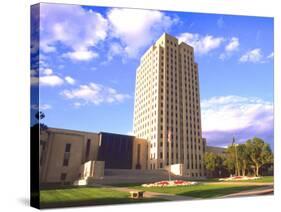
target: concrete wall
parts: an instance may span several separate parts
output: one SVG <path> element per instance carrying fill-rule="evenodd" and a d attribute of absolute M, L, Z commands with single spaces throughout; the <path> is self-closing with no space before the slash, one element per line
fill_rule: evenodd
<path fill-rule="evenodd" d="M 186 169 L 184 165 L 185 164 L 172 164 L 170 168 L 170 170 L 169 169 L 169 167 L 166 167 L 166 170 L 169 171 L 171 171 L 172 174 L 180 176 L 185 176 L 186 174 Z"/>
<path fill-rule="evenodd" d="M 42 131 L 40 138 L 40 159 L 41 163 L 40 168 L 40 184 L 58 183 L 62 183 L 62 174 L 66 176 L 64 182 L 72 183 L 84 177 L 92 177 L 93 179 L 103 177 L 104 171 L 105 161 L 98 161 L 99 151 L 102 133 L 93 133 L 62 129 L 50 128 L 46 131 Z M 140 139 L 130 136 L 132 138 L 131 143 L 131 154 L 130 159 L 131 161 L 129 169 L 136 169 L 138 162 L 142 170 L 147 169 L 147 153 L 148 147 L 146 139 Z M 69 157 L 68 165 L 64 165 L 63 162 L 66 155 Z M 71 145 L 69 152 L 65 152 L 67 143 Z M 138 145 L 140 145 L 140 151 L 138 157 Z M 123 137 L 124 135 L 117 135 Z M 110 155 L 110 152 L 106 153 Z M 109 140 L 109 145 L 111 140 Z M 119 144 L 118 148 L 120 148 Z M 118 160 L 117 156 L 116 160 Z"/>
<path fill-rule="evenodd" d="M 81 179 L 93 178 L 94 179 L 102 179 L 104 175 L 104 161 L 88 161 L 82 165 L 80 169 Z"/>
<path fill-rule="evenodd" d="M 133 144 L 133 156 L 132 165 L 132 169 L 139 169 L 143 170 L 147 169 L 148 153 L 148 144 L 146 140 L 144 139 L 135 138 Z M 137 149 L 140 148 L 139 150 Z"/>
<path fill-rule="evenodd" d="M 61 182 L 61 175 L 66 174 L 65 182 L 74 182 L 79 176 L 80 167 L 86 160 L 86 148 L 88 140 L 91 144 L 89 150 L 89 160 L 96 160 L 98 152 L 98 134 L 94 133 L 89 133 L 77 131 L 50 128 L 47 132 L 43 132 L 41 137 L 41 141 L 47 143 L 44 151 L 42 151 L 40 157 L 44 158 L 40 167 L 40 183 L 54 183 Z M 66 154 L 69 154 L 69 159 L 67 167 L 63 165 L 64 158 Z M 65 149 L 67 144 L 71 145 L 69 153 L 65 153 Z"/>

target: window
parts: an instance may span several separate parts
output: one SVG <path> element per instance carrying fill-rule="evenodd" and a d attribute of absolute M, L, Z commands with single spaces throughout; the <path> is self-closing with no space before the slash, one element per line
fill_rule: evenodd
<path fill-rule="evenodd" d="M 67 174 L 65 173 L 61 173 L 60 179 L 61 181 L 65 181 L 66 179 Z"/>
<path fill-rule="evenodd" d="M 91 143 L 91 139 L 87 139 L 86 149 L 85 162 L 89 160 L 90 147 Z"/>
<path fill-rule="evenodd" d="M 71 146 L 71 144 L 67 143 L 65 147 L 65 152 L 70 152 Z"/>
<path fill-rule="evenodd" d="M 69 162 L 70 154 L 71 144 L 67 143 L 65 146 L 65 151 L 63 161 L 63 166 L 68 166 Z"/>
<path fill-rule="evenodd" d="M 63 166 L 68 166 L 69 162 L 70 154 L 65 153 L 63 161 Z"/>

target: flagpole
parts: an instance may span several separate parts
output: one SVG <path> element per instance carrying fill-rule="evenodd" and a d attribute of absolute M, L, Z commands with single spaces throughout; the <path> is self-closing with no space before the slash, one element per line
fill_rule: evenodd
<path fill-rule="evenodd" d="M 169 128 L 168 136 L 169 150 L 169 181 L 171 181 L 171 132 Z"/>
<path fill-rule="evenodd" d="M 233 140 L 232 145 L 234 145 L 235 150 L 235 154 L 236 166 L 236 174 L 238 177 L 238 171 L 239 173 L 238 167 L 239 169 L 238 165 L 239 167 L 238 163 L 238 159 L 237 150 L 236 144 L 233 143 L 235 143 L 235 139 L 233 136 Z"/>

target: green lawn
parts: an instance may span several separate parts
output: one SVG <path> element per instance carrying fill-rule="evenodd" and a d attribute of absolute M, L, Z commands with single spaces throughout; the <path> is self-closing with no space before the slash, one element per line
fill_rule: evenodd
<path fill-rule="evenodd" d="M 130 203 L 147 202 L 166 201 L 162 199 L 150 198 L 146 198 L 137 200 L 129 198 L 129 193 L 127 192 L 118 191 L 106 188 L 88 187 L 71 187 L 73 188 L 51 189 L 40 190 L 40 202 L 42 208 L 61 207 L 73 206 L 96 205 Z M 273 183 L 274 177 L 264 177 L 257 180 L 237 181 L 225 184 L 226 183 L 219 183 L 218 180 L 217 178 L 202 180 L 200 184 L 196 185 L 189 186 L 171 187 L 165 187 L 147 188 L 143 187 L 139 184 L 123 184 L 117 186 L 123 187 L 127 187 L 140 190 L 156 192 L 161 193 L 170 193 L 178 195 L 188 196 L 198 198 L 212 198 L 219 197 L 233 193 L 258 188 L 263 186 L 261 185 L 251 185 L 251 182 L 269 183 Z M 249 182 L 249 184 L 239 184 L 235 182 Z M 218 183 L 211 183 L 213 182 L 218 182 Z"/>
<path fill-rule="evenodd" d="M 105 188 L 84 187 L 82 188 L 75 188 L 55 189 L 41 190 L 40 195 L 41 208 L 60 207 L 74 206 L 95 205 L 111 204 L 128 203 L 148 202 L 159 201 L 164 201 L 160 199 L 150 198 L 146 198 L 137 200 L 129 198 L 129 193 L 125 192 L 117 191 Z"/>
<path fill-rule="evenodd" d="M 265 176 L 263 177 L 259 178 L 261 179 L 251 180 L 246 180 L 236 181 L 239 182 L 253 182 L 268 183 L 273 183 L 274 181 L 274 177 L 272 176 Z"/>
<path fill-rule="evenodd" d="M 241 180 L 225 181 L 219 181 L 219 178 L 211 178 L 203 179 L 195 180 L 193 181 L 206 182 L 253 182 L 268 183 L 273 183 L 274 179 L 274 177 L 272 176 L 264 176 L 259 179 L 253 180 Z"/>
<path fill-rule="evenodd" d="M 239 182 L 245 182 L 245 183 L 249 182 L 266 183 L 273 183 L 274 181 L 274 177 L 272 176 L 265 176 L 259 179 L 253 180 L 244 180 L 228 181 L 219 181 L 219 178 L 215 178 L 199 179 L 190 179 L 190 181 L 195 181 L 204 183 L 211 182 L 234 182 L 232 183 Z M 112 184 L 113 186 L 124 187 L 132 187 L 137 186 L 140 184 L 138 183 L 124 183 L 120 184 Z"/>
<path fill-rule="evenodd" d="M 162 187 L 147 188 L 140 186 L 133 186 L 132 188 L 148 191 L 163 193 L 170 193 L 178 195 L 188 196 L 198 198 L 212 198 L 219 197 L 233 193 L 239 192 L 242 191 L 249 190 L 261 187 L 262 186 L 254 185 L 238 185 L 234 183 L 232 184 L 213 184 L 203 183 L 201 184 L 188 186 L 170 187 Z"/>

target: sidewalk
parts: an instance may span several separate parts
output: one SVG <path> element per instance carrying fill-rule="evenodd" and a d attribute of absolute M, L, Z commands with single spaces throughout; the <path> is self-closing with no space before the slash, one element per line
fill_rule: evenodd
<path fill-rule="evenodd" d="M 252 190 L 248 191 L 244 191 L 240 192 L 227 195 L 226 195 L 220 198 L 238 197 L 248 196 L 252 196 L 263 195 L 272 194 L 274 193 L 274 189 L 273 186 L 266 186 L 268 187 L 259 188 Z"/>

